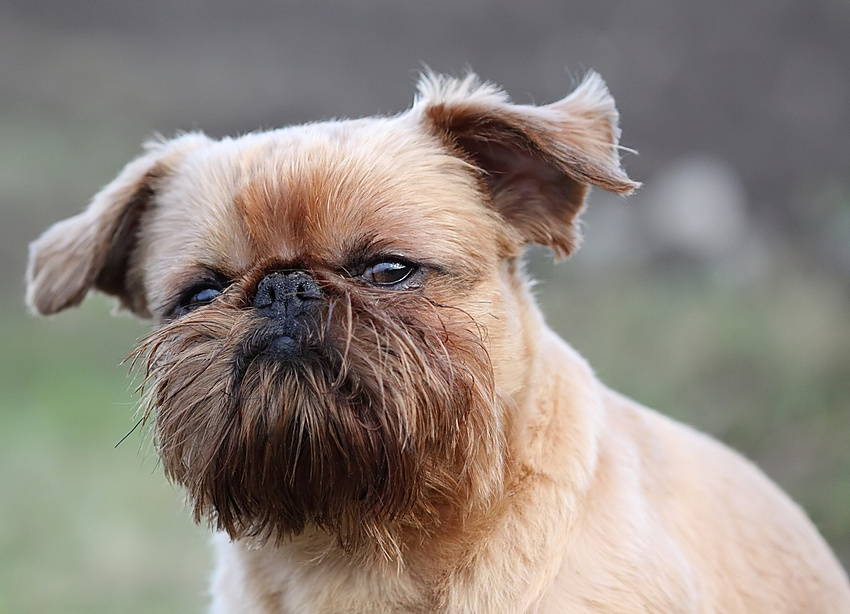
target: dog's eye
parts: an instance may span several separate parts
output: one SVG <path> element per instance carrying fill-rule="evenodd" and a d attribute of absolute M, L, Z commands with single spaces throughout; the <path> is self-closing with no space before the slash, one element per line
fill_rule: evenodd
<path fill-rule="evenodd" d="M 367 268 L 362 275 L 362 278 L 375 285 L 382 286 L 391 286 L 399 284 L 409 278 L 417 269 L 416 267 L 400 261 L 381 261 Z"/>
<path fill-rule="evenodd" d="M 209 287 L 200 290 L 192 295 L 187 304 L 189 306 L 199 306 L 208 303 L 221 294 L 220 289 Z"/>
<path fill-rule="evenodd" d="M 213 285 L 199 285 L 191 288 L 184 292 L 183 297 L 179 302 L 174 311 L 174 316 L 179 317 L 211 302 L 222 293 L 220 287 Z"/>

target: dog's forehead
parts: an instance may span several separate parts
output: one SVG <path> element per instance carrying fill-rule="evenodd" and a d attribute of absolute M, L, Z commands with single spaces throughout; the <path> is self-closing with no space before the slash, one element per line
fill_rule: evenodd
<path fill-rule="evenodd" d="M 214 142 L 191 153 L 164 186 L 149 234 L 150 257 L 168 259 L 172 270 L 175 250 L 183 254 L 185 261 L 239 274 L 266 260 L 285 262 L 319 262 L 342 267 L 353 251 L 366 249 L 380 253 L 444 262 L 466 253 L 481 259 L 482 254 L 470 254 L 470 228 L 481 234 L 481 248 L 494 243 L 495 217 L 482 203 L 475 177 L 467 163 L 449 153 L 438 140 L 403 116 L 395 118 L 354 120 L 307 125 Z"/>

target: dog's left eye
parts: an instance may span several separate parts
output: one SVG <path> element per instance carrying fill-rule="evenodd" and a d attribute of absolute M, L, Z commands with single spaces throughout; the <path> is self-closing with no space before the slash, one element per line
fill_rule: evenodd
<path fill-rule="evenodd" d="M 362 278 L 375 285 L 382 286 L 391 286 L 399 284 L 408 279 L 418 268 L 406 263 L 398 261 L 392 261 L 388 260 L 379 262 L 367 268 L 362 275 Z"/>

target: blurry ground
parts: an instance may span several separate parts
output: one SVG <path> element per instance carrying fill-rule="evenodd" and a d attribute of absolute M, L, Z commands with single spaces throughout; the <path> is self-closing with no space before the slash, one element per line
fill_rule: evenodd
<path fill-rule="evenodd" d="M 176 2 L 6 0 L 0 4 L 0 273 L 0 564 L 0 612 L 202 612 L 209 562 L 204 530 L 191 526 L 179 496 L 161 475 L 146 439 L 135 434 L 113 448 L 134 423 L 134 399 L 120 362 L 146 327 L 127 318 L 108 318 L 109 303 L 101 299 L 48 321 L 29 318 L 22 305 L 26 245 L 48 224 L 75 212 L 135 154 L 141 141 L 154 133 L 199 128 L 217 136 L 321 118 L 401 111 L 409 104 L 419 66 L 458 73 L 468 66 L 506 88 L 517 101 L 549 102 L 567 93 L 573 78 L 591 67 L 603 74 L 619 103 L 625 144 L 641 151 L 624 159 L 627 170 L 647 187 L 626 202 L 595 194 L 585 219 L 586 246 L 573 260 L 557 266 L 536 251 L 531 262 L 549 321 L 586 356 L 608 384 L 656 408 L 713 433 L 753 458 L 804 506 L 846 564 L 850 564 L 850 177 L 850 4 L 843 0 L 758 0 L 699 3 L 597 1 L 584 3 L 439 0 L 419 3 L 370 0 L 348 3 L 201 0 Z"/>

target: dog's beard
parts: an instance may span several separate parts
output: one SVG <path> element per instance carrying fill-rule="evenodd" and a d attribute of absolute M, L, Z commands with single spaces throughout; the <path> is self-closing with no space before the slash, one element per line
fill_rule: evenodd
<path fill-rule="evenodd" d="M 404 530 L 432 531 L 449 517 L 457 517 L 486 504 L 501 482 L 503 437 L 488 356 L 482 342 L 482 331 L 465 312 L 407 293 L 373 299 L 345 293 L 329 300 L 321 315 L 322 323 L 301 356 L 289 361 L 251 352 L 264 321 L 253 313 L 222 300 L 167 324 L 143 341 L 135 356 L 146 365 L 145 417 L 155 415 L 155 441 L 167 475 L 187 489 L 197 522 L 207 516 L 212 526 L 236 538 L 282 540 L 311 526 L 329 532 L 347 552 L 368 547 L 391 557 L 398 554 Z"/>

